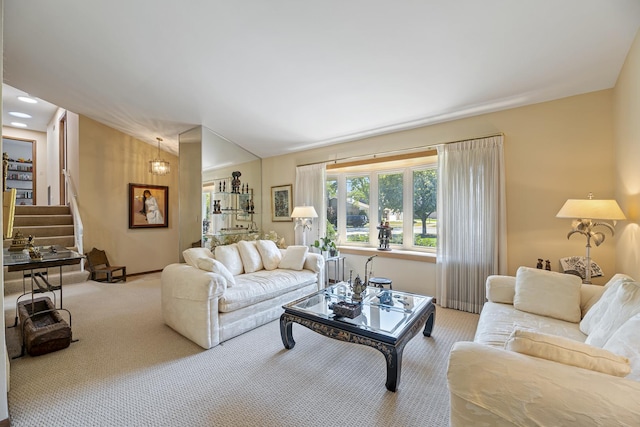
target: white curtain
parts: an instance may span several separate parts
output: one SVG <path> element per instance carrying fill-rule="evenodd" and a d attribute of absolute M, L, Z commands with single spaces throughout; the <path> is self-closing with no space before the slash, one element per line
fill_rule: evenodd
<path fill-rule="evenodd" d="M 294 189 L 294 206 L 314 206 L 319 218 L 314 219 L 310 230 L 306 231 L 306 244 L 310 245 L 320 237 L 324 236 L 326 232 L 326 190 L 325 192 L 326 179 L 325 164 L 315 164 L 296 167 L 296 179 Z M 295 244 L 300 245 L 303 241 L 303 229 L 300 227 L 295 230 Z"/>
<path fill-rule="evenodd" d="M 487 276 L 494 274 L 506 274 L 506 216 L 503 147 L 503 136 L 492 137 L 438 146 L 438 193 L 437 210 L 438 226 L 437 281 L 436 297 L 441 306 L 475 313 L 479 313 L 485 301 L 485 284 Z"/>

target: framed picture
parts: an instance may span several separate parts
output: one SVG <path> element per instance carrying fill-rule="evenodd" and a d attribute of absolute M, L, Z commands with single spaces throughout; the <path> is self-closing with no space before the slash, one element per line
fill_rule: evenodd
<path fill-rule="evenodd" d="M 275 186 L 271 187 L 271 203 L 272 221 L 292 221 L 291 215 L 292 209 L 292 185 L 284 185 L 282 186 Z"/>
<path fill-rule="evenodd" d="M 169 187 L 163 186 L 129 183 L 129 228 L 149 228 L 168 227 L 169 203 L 168 204 L 169 197 L 168 193 Z"/>
<path fill-rule="evenodd" d="M 238 199 L 237 204 L 238 212 L 236 216 L 236 220 L 239 221 L 249 222 L 253 220 L 253 214 L 255 208 L 253 204 L 253 189 L 246 189 L 247 192 L 238 194 Z"/>

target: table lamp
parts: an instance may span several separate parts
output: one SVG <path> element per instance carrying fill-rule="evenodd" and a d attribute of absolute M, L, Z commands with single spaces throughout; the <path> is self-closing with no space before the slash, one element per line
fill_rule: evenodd
<path fill-rule="evenodd" d="M 605 240 L 605 235 L 601 232 L 592 230 L 596 227 L 601 226 L 607 227 L 614 236 L 614 228 L 611 224 L 594 220 L 606 220 L 613 221 L 614 225 L 616 220 L 622 220 L 627 219 L 615 200 L 598 200 L 593 198 L 593 194 L 589 192 L 588 199 L 568 199 L 557 214 L 556 217 L 561 218 L 573 218 L 572 229 L 567 236 L 568 240 L 573 234 L 578 233 L 586 236 L 587 241 L 586 246 L 586 266 L 585 277 L 582 283 L 591 284 L 591 260 L 590 256 L 591 240 L 598 246 Z"/>
<path fill-rule="evenodd" d="M 296 224 L 294 229 L 297 229 L 299 227 L 303 227 L 303 245 L 307 246 L 306 245 L 306 234 L 307 230 L 311 229 L 312 222 L 313 218 L 317 218 L 318 214 L 313 206 L 298 206 L 294 208 L 290 218 L 295 219 Z"/>

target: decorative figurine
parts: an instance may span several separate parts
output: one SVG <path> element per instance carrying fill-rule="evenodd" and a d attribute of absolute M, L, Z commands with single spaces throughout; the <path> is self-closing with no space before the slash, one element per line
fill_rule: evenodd
<path fill-rule="evenodd" d="M 240 193 L 240 188 L 241 182 L 239 178 L 241 176 L 241 172 L 237 171 L 235 171 L 231 173 L 233 178 L 232 181 L 232 190 L 231 192 L 236 194 Z"/>
<path fill-rule="evenodd" d="M 545 263 L 545 270 L 550 271 L 551 271 L 550 260 L 546 260 Z"/>
<path fill-rule="evenodd" d="M 362 295 L 366 290 L 366 284 L 360 279 L 359 275 L 356 275 L 356 277 L 351 285 L 351 289 L 353 293 L 352 298 L 355 301 L 361 301 L 363 297 L 363 295 Z"/>
<path fill-rule="evenodd" d="M 543 267 L 543 259 L 538 258 L 536 268 L 538 269 L 542 269 Z"/>
<path fill-rule="evenodd" d="M 389 222 L 382 220 L 380 224 L 377 228 L 379 231 L 378 236 L 379 242 L 379 246 L 378 250 L 390 251 L 389 244 L 390 240 L 392 236 L 392 232 L 393 228 L 389 226 Z"/>

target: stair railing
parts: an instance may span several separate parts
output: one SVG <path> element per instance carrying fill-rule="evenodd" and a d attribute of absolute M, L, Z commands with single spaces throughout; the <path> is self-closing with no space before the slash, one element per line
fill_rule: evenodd
<path fill-rule="evenodd" d="M 77 200 L 77 191 L 69 170 L 63 169 L 62 171 L 65 178 L 65 183 L 70 194 L 68 198 L 68 202 L 73 219 L 74 227 L 74 235 L 75 245 L 79 254 L 83 254 L 83 224 L 81 218 Z M 84 271 L 84 258 L 80 265 L 81 271 Z"/>

